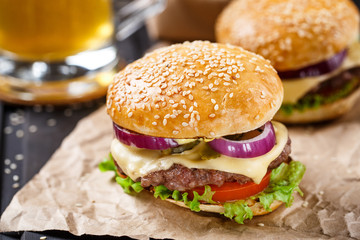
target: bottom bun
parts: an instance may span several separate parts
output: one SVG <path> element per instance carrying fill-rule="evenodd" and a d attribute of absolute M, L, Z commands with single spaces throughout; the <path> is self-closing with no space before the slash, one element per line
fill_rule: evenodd
<path fill-rule="evenodd" d="M 341 116 L 346 113 L 350 111 L 353 106 L 360 95 L 360 88 L 346 98 L 341 99 L 330 104 L 326 104 L 319 107 L 320 108 L 306 110 L 302 112 L 298 111 L 294 111 L 291 115 L 284 114 L 281 110 L 276 113 L 274 120 L 280 121 L 280 122 L 293 124 L 300 123 L 306 123 L 319 122 L 334 119 Z"/>
<path fill-rule="evenodd" d="M 264 209 L 260 202 L 256 202 L 255 200 L 250 200 L 250 199 L 246 201 L 248 205 L 251 209 L 253 213 L 254 216 L 258 216 L 267 214 L 271 212 Z M 200 204 L 200 207 L 201 211 L 216 213 L 224 213 L 224 206 L 220 204 L 217 205 L 213 204 Z M 283 202 L 277 200 L 273 200 L 275 201 L 270 205 L 271 210 L 273 211 L 277 209 Z M 190 208 L 183 203 L 185 202 L 176 201 L 172 199 L 165 199 L 168 201 L 181 207 L 188 208 Z"/>

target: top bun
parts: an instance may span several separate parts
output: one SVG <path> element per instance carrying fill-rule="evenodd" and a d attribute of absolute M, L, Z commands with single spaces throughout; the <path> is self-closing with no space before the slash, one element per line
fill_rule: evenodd
<path fill-rule="evenodd" d="M 190 43 L 178 44 L 159 49 L 130 64 L 116 75 L 113 83 L 109 87 L 107 98 L 107 110 L 113 121 L 121 127 L 143 134 L 152 136 L 174 138 L 191 138 L 202 137 L 211 138 L 249 131 L 260 127 L 272 118 L 281 105 L 283 97 L 283 88 L 280 80 L 274 68 L 262 57 L 239 47 L 200 41 Z"/>
<path fill-rule="evenodd" d="M 294 70 L 325 60 L 348 47 L 351 43 L 357 39 L 359 26 L 359 13 L 355 5 L 349 0 L 259 0 L 255 1 L 251 0 L 238 0 L 230 3 L 219 16 L 216 25 L 216 37 L 218 42 L 223 43 L 229 43 L 240 46 L 246 49 L 260 54 L 271 61 L 272 65 L 279 71 Z"/>

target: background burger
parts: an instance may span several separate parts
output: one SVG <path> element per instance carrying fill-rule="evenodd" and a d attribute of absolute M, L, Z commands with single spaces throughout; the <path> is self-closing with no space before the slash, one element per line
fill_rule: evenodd
<path fill-rule="evenodd" d="M 273 116 L 280 107 L 283 96 L 282 84 L 274 69 L 262 57 L 237 47 L 198 41 L 191 43 L 178 44 L 159 49 L 151 53 L 129 65 L 115 76 L 113 84 L 109 88 L 107 98 L 107 111 L 113 121 L 115 137 L 111 145 L 111 154 L 109 159 L 100 164 L 100 170 L 114 170 L 117 176 L 116 180 L 128 194 L 133 191 L 139 192 L 145 189 L 153 192 L 154 196 L 197 211 L 217 212 L 240 223 L 254 215 L 262 215 L 274 210 L 283 202 L 289 207 L 293 199 L 293 191 L 301 192 L 298 186 L 306 168 L 299 162 L 290 160 L 290 141 L 286 127 L 278 122 L 270 122 Z"/>
<path fill-rule="evenodd" d="M 229 43 L 243 47 L 248 50 L 255 52 L 269 59 L 283 81 L 284 91 L 284 100 L 281 108 L 275 119 L 290 123 L 303 123 L 327 120 L 341 115 L 350 110 L 360 93 L 360 48 L 358 40 L 359 31 L 359 14 L 355 5 L 349 0 L 261 0 L 257 1 L 247 0 L 239 0 L 230 3 L 218 18 L 216 26 L 216 37 L 218 42 Z"/>

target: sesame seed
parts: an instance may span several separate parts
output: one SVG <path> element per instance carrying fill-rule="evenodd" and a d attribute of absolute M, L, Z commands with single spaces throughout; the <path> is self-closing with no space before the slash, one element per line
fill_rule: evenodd
<path fill-rule="evenodd" d="M 195 101 L 193 105 L 196 107 L 198 107 L 197 101 L 196 103 Z"/>
<path fill-rule="evenodd" d="M 215 116 L 215 114 L 213 113 L 209 115 L 210 118 L 214 118 Z"/>
<path fill-rule="evenodd" d="M 273 100 L 271 103 L 271 107 L 274 108 L 275 106 L 275 102 Z"/>
<path fill-rule="evenodd" d="M 324 195 L 324 191 L 320 191 L 319 194 L 320 195 Z"/>
<path fill-rule="evenodd" d="M 174 130 L 173 133 L 175 135 L 177 135 L 179 132 L 180 131 Z"/>
<path fill-rule="evenodd" d="M 215 133 L 214 132 L 210 132 L 210 134 L 213 138 L 215 135 Z"/>
<path fill-rule="evenodd" d="M 186 114 L 182 117 L 187 118 L 191 115 L 190 114 Z"/>
<path fill-rule="evenodd" d="M 256 115 L 255 120 L 257 120 L 261 117 L 259 115 Z"/>
<path fill-rule="evenodd" d="M 258 65 L 255 69 L 256 72 L 264 72 L 264 70 L 262 70 Z"/>
<path fill-rule="evenodd" d="M 157 122 L 152 122 L 152 125 L 156 126 L 157 124 Z"/>
<path fill-rule="evenodd" d="M 265 92 L 263 91 L 261 91 L 261 96 L 260 96 L 263 100 L 265 97 Z"/>
<path fill-rule="evenodd" d="M 133 112 L 129 112 L 128 115 L 129 119 L 130 118 L 133 116 Z"/>
<path fill-rule="evenodd" d="M 11 172 L 12 171 L 8 168 L 5 168 L 4 171 L 5 174 L 10 174 Z"/>
<path fill-rule="evenodd" d="M 211 102 L 214 104 L 216 104 L 216 100 L 215 99 L 211 99 Z"/>
<path fill-rule="evenodd" d="M 264 227 L 265 226 L 264 223 L 258 223 L 257 226 Z"/>
<path fill-rule="evenodd" d="M 184 122 L 182 122 L 182 126 L 186 127 L 186 126 L 190 125 L 188 123 Z"/>
<path fill-rule="evenodd" d="M 76 203 L 75 206 L 77 207 L 81 207 L 84 206 L 80 203 Z"/>
<path fill-rule="evenodd" d="M 10 159 L 5 159 L 4 162 L 5 165 L 10 165 L 11 161 Z"/>
<path fill-rule="evenodd" d="M 189 109 L 189 112 L 192 112 L 193 111 L 193 107 L 192 105 Z"/>
<path fill-rule="evenodd" d="M 219 109 L 219 105 L 217 104 L 214 106 L 214 110 L 217 111 Z"/>
<path fill-rule="evenodd" d="M 229 98 L 232 98 L 233 97 L 233 93 L 230 93 L 229 96 Z"/>
<path fill-rule="evenodd" d="M 163 121 L 163 125 L 166 126 L 167 122 L 167 119 L 164 119 Z"/>
<path fill-rule="evenodd" d="M 159 119 L 161 117 L 159 115 L 155 115 L 154 117 L 155 119 Z"/>

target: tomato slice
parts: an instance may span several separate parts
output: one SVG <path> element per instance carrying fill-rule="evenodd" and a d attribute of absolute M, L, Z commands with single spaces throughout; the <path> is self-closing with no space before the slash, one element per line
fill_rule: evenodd
<path fill-rule="evenodd" d="M 116 171 L 119 177 L 124 178 L 124 179 L 128 177 L 126 175 L 119 172 L 117 168 Z"/>
<path fill-rule="evenodd" d="M 240 184 L 236 182 L 227 182 L 223 184 L 223 185 L 219 187 L 215 185 L 210 185 L 211 191 L 215 191 L 214 196 L 213 194 L 212 200 L 222 203 L 225 202 L 238 200 L 245 199 L 258 193 L 262 191 L 269 185 L 270 179 L 270 175 L 271 171 L 268 171 L 267 173 L 259 184 L 253 182 L 249 182 L 244 184 Z M 195 191 L 201 195 L 204 193 L 204 187 L 198 187 L 200 188 L 195 188 L 190 191 L 188 191 L 190 200 L 193 198 L 193 191 Z"/>

